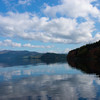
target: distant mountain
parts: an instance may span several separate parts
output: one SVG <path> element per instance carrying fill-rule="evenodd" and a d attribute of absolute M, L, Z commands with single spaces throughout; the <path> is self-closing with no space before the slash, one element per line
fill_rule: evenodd
<path fill-rule="evenodd" d="M 36 52 L 22 51 L 16 51 L 6 50 L 2 50 L 4 51 L 0 51 L 0 66 L 8 66 L 23 65 L 27 65 L 31 64 L 35 65 L 40 63 L 44 63 L 48 64 L 52 63 L 56 63 L 59 62 L 57 63 L 66 62 L 66 54 L 62 54 L 50 53 L 40 53 Z"/>
<path fill-rule="evenodd" d="M 50 53 L 46 53 L 42 55 L 41 58 L 42 61 L 47 63 L 54 62 L 65 62 L 66 61 L 66 57 L 67 55 L 66 54 L 62 54 Z"/>
<path fill-rule="evenodd" d="M 32 57 L 38 57 L 39 55 L 39 57 L 43 54 L 35 52 L 23 51 L 14 51 L 6 50 L 2 50 L 4 51 L 0 51 L 0 60 L 6 60 L 4 59 L 8 60 L 12 59 L 11 60 L 15 59 L 18 60 L 16 59 L 28 58 L 28 59 Z"/>
<path fill-rule="evenodd" d="M 67 58 L 69 60 L 80 60 L 78 59 L 85 60 L 100 60 L 100 39 L 99 41 L 94 43 L 85 45 L 81 47 L 71 51 L 68 53 Z"/>

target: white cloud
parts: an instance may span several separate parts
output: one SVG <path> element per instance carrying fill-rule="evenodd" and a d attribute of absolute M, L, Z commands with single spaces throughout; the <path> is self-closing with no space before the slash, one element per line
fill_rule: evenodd
<path fill-rule="evenodd" d="M 51 46 L 37 45 L 33 45 L 29 43 L 25 44 L 24 43 L 23 47 L 34 48 L 53 48 L 54 46 L 53 45 Z"/>
<path fill-rule="evenodd" d="M 66 48 L 64 52 L 64 53 L 68 53 L 71 49 L 70 48 Z"/>
<path fill-rule="evenodd" d="M 0 46 L 6 46 L 17 47 L 21 47 L 21 43 L 12 42 L 12 40 L 7 39 L 3 41 L 0 41 Z"/>
<path fill-rule="evenodd" d="M 92 40 L 92 42 L 95 42 L 100 40 L 100 31 L 99 34 L 98 32 Z"/>
<path fill-rule="evenodd" d="M 24 5 L 25 4 L 30 5 L 31 4 L 31 0 L 19 0 L 18 3 L 19 4 Z"/>
<path fill-rule="evenodd" d="M 85 18 L 89 16 L 90 15 L 94 17 L 99 17 L 100 19 L 100 11 L 97 7 L 92 5 L 92 2 L 96 2 L 96 0 L 61 0 L 61 4 L 54 6 L 52 6 L 46 5 L 46 9 L 45 7 L 44 12 L 46 15 L 53 16 L 54 17 L 58 14 L 62 15 L 76 18 L 79 17 L 84 17 Z"/>
<path fill-rule="evenodd" d="M 13 40 L 7 39 L 6 40 L 0 41 L 0 46 L 5 46 L 16 47 L 20 47 L 33 48 L 53 48 L 55 46 L 51 45 L 46 45 L 48 46 L 40 45 L 33 45 L 29 43 L 25 44 L 18 43 L 11 41 Z"/>
<path fill-rule="evenodd" d="M 18 13 L 8 12 L 6 16 L 0 15 L 0 36 L 7 37 L 20 38 L 30 40 L 36 40 L 46 42 L 66 43 L 76 43 L 87 42 L 91 40 L 92 40 L 92 33 L 94 30 L 94 22 L 90 20 L 88 20 L 79 24 L 76 20 L 77 19 L 63 18 L 63 17 L 52 19 L 50 21 L 50 19 L 46 17 L 42 17 L 40 18 L 35 15 L 34 15 L 30 13 Z"/>
<path fill-rule="evenodd" d="M 60 50 L 62 49 L 58 47 L 57 46 L 55 50 L 54 47 L 52 50 L 52 47 L 49 51 L 48 49 L 48 52 L 53 53 L 66 54 L 72 49 L 68 48 L 64 49 L 66 50 Z"/>

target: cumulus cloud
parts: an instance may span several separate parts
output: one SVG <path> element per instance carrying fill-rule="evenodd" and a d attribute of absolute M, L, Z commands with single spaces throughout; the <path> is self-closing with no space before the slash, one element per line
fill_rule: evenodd
<path fill-rule="evenodd" d="M 100 32 L 96 34 L 92 41 L 95 42 L 100 40 Z"/>
<path fill-rule="evenodd" d="M 16 47 L 20 47 L 33 48 L 53 48 L 55 46 L 51 45 L 46 46 L 42 45 L 33 45 L 29 43 L 25 44 L 18 43 L 11 41 L 13 40 L 7 39 L 6 40 L 0 41 L 0 46 L 5 46 Z"/>
<path fill-rule="evenodd" d="M 34 48 L 53 48 L 54 46 L 53 45 L 51 46 L 37 45 L 33 45 L 29 43 L 25 44 L 24 43 L 23 47 Z"/>
<path fill-rule="evenodd" d="M 30 5 L 31 4 L 31 0 L 19 0 L 18 3 L 19 4 L 24 5 L 25 4 Z"/>
<path fill-rule="evenodd" d="M 46 5 L 46 9 L 45 7 L 44 12 L 46 15 L 53 16 L 54 17 L 58 14 L 62 15 L 76 18 L 79 17 L 84 17 L 84 18 L 89 16 L 90 15 L 94 17 L 99 17 L 100 19 L 100 11 L 97 7 L 92 5 L 92 3 L 96 1 L 97 0 L 61 0 L 61 4 L 54 6 L 52 6 Z"/>
<path fill-rule="evenodd" d="M 65 18 L 63 17 L 58 18 L 50 19 L 47 17 L 43 17 L 39 18 L 39 17 L 30 13 L 18 13 L 9 12 L 6 16 L 0 15 L 0 36 L 6 37 L 10 37 L 19 38 L 30 40 L 36 40 L 46 42 L 64 43 L 76 43 L 87 42 L 91 40 L 92 38 L 92 32 L 93 32 L 95 28 L 94 27 L 94 22 L 92 20 L 88 20 L 79 24 L 76 20 L 76 19 Z"/>
<path fill-rule="evenodd" d="M 64 52 L 64 53 L 68 53 L 71 49 L 70 48 L 66 48 Z"/>
<path fill-rule="evenodd" d="M 12 41 L 12 40 L 7 39 L 3 41 L 0 41 L 0 46 L 6 46 L 17 47 L 21 47 L 21 43 L 17 43 Z"/>

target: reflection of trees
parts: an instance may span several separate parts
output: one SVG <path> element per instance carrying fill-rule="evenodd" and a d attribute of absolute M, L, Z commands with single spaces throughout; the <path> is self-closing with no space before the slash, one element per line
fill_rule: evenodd
<path fill-rule="evenodd" d="M 46 59 L 16 59 L 2 60 L 1 58 L 0 62 L 0 66 L 5 67 L 19 66 L 22 65 L 34 65 L 45 64 L 49 65 L 47 64 L 61 63 L 66 63 L 66 59 L 65 58 L 57 60 L 53 60 L 56 58 L 52 59 L 49 59 L 51 60 L 44 58 Z"/>
<path fill-rule="evenodd" d="M 0 62 L 0 66 L 5 67 L 19 66 L 22 65 L 37 65 L 41 63 L 43 62 L 39 59 L 30 59 L 32 60 L 28 59 L 14 59 L 2 60 L 1 58 Z"/>
<path fill-rule="evenodd" d="M 100 61 L 98 60 L 84 60 L 86 59 L 82 60 L 84 59 L 72 60 L 73 59 L 70 60 L 68 59 L 69 66 L 70 64 L 71 66 L 81 70 L 84 72 L 92 74 L 100 75 Z"/>
<path fill-rule="evenodd" d="M 69 65 L 72 65 L 70 66 L 75 67 L 87 73 L 94 73 L 98 75 L 100 75 L 100 39 L 99 41 L 94 43 L 85 45 L 81 47 L 71 51 L 68 53 L 67 58 Z"/>

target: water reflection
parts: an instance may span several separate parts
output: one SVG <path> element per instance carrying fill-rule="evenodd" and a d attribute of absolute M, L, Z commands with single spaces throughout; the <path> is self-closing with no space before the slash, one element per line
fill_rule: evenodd
<path fill-rule="evenodd" d="M 0 100 L 99 100 L 100 98 L 100 80 L 94 76 L 84 75 L 56 75 L 52 76 L 44 75 L 45 76 L 30 77 L 21 79 L 21 80 L 5 82 L 1 82 L 0 85 Z"/>
<path fill-rule="evenodd" d="M 42 64 L 37 66 L 29 65 L 24 66 L 20 66 L 6 67 L 0 68 L 0 82 L 3 81 L 7 81 L 16 79 L 20 79 L 24 77 L 38 76 L 43 75 L 56 75 L 61 74 L 59 75 L 64 74 L 74 74 L 79 73 L 77 74 L 82 74 L 81 71 L 73 69 L 70 67 L 68 67 L 70 66 L 66 63 L 61 64 L 59 63 L 57 64 L 48 64 L 50 65 Z"/>
<path fill-rule="evenodd" d="M 45 64 L 50 65 L 48 64 L 62 63 L 66 63 L 67 62 L 65 58 L 62 62 L 62 60 L 55 61 L 53 60 L 49 60 L 35 59 L 15 59 L 17 60 L 13 59 L 0 59 L 0 67 L 8 67 L 19 66 L 23 65 L 22 66 L 26 65 L 24 66 L 28 65 L 32 65 L 37 66 L 35 65 Z"/>
<path fill-rule="evenodd" d="M 84 72 L 90 74 L 95 74 L 99 76 L 100 76 L 100 61 L 98 60 L 99 61 L 95 60 L 91 60 L 89 61 L 83 60 L 79 59 L 81 60 L 68 60 L 69 65 L 74 68 L 79 69 Z"/>
<path fill-rule="evenodd" d="M 67 63 L 51 63 L 47 64 L 43 63 L 28 63 L 25 65 L 22 61 L 22 64 L 18 64 L 18 67 L 16 63 L 11 65 L 2 63 L 4 64 L 2 65 L 6 65 L 6 67 L 4 66 L 0 68 L 0 100 L 100 100 L 100 78 L 95 75 L 89 75 L 82 72 L 80 71 L 83 71 L 87 73 L 95 73 L 99 75 L 100 69 L 98 68 L 99 66 L 99 61 L 98 63 L 94 63 L 98 61 L 88 63 L 84 62 L 75 62 L 69 61 L 69 64 L 74 67 L 70 67 Z M 76 70 L 79 69 L 81 70 Z"/>

